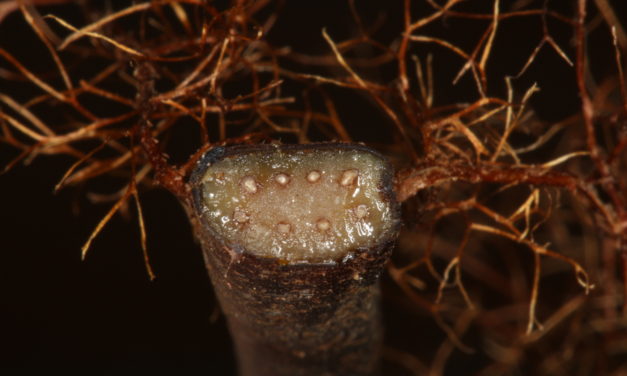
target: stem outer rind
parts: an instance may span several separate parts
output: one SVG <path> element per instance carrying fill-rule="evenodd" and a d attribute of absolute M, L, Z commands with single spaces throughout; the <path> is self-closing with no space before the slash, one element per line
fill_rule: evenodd
<path fill-rule="evenodd" d="M 291 262 L 274 258 L 253 255 L 235 244 L 228 244 L 205 222 L 201 180 L 207 168 L 221 159 L 237 154 L 299 151 L 338 150 L 350 149 L 375 154 L 389 167 L 384 158 L 367 147 L 353 144 L 326 143 L 303 145 L 249 145 L 214 148 L 202 157 L 190 179 L 193 195 L 192 208 L 187 208 L 197 236 L 201 243 L 207 268 L 222 309 L 226 316 L 235 343 L 241 375 L 376 375 L 381 350 L 382 332 L 380 316 L 378 279 L 390 255 L 399 228 L 398 207 L 392 189 L 393 170 L 388 167 L 381 179 L 380 192 L 392 209 L 393 229 L 372 248 L 359 248 L 351 251 L 338 260 L 322 263 Z"/>

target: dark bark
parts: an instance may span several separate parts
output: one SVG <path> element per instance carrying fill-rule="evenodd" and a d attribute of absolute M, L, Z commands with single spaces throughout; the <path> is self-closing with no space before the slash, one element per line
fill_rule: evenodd
<path fill-rule="evenodd" d="M 203 249 L 207 268 L 223 311 L 227 317 L 236 348 L 241 375 L 371 375 L 377 373 L 382 337 L 380 318 L 378 279 L 390 254 L 398 228 L 398 208 L 392 192 L 392 172 L 388 165 L 378 189 L 392 210 L 393 227 L 373 247 L 348 250 L 341 259 L 322 262 L 294 262 L 271 257 L 262 257 L 252 254 L 237 244 L 231 244 L 214 231 L 203 216 L 206 209 L 203 203 L 201 179 L 208 167 L 220 160 L 236 154 L 276 152 L 277 147 L 270 144 L 229 148 L 217 148 L 207 154 L 200 162 L 190 181 L 194 198 L 188 212 Z M 316 145 L 280 146 L 281 152 L 329 150 L 352 150 L 379 155 L 362 146 L 345 144 L 320 144 Z"/>

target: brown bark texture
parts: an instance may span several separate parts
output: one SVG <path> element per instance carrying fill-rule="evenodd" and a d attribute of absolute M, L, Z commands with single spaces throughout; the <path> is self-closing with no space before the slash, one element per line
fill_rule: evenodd
<path fill-rule="evenodd" d="M 390 255 L 397 231 L 391 236 L 381 240 L 375 247 L 348 252 L 341 260 L 325 263 L 298 263 L 272 258 L 255 256 L 236 244 L 229 244 L 212 230 L 205 222 L 199 184 L 200 179 L 208 166 L 223 158 L 239 153 L 264 153 L 275 149 L 277 145 L 255 145 L 213 149 L 202 158 L 190 180 L 194 199 L 188 212 L 203 250 L 206 266 L 222 309 L 227 318 L 236 349 L 241 375 L 373 375 L 378 373 L 382 338 L 379 299 L 379 277 Z M 299 149 L 357 148 L 371 150 L 359 145 L 340 144 L 316 144 L 312 145 L 280 145 L 284 150 Z M 395 212 L 399 210 L 392 192 L 392 170 L 384 179 L 381 186 L 383 195 L 390 200 Z"/>

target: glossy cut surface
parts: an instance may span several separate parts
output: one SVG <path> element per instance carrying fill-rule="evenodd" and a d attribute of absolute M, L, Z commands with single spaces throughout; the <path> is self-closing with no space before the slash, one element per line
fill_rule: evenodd
<path fill-rule="evenodd" d="M 347 147 L 314 149 L 282 149 L 278 147 L 227 156 L 215 162 L 206 169 L 199 182 L 203 209 L 203 217 L 214 232 L 231 246 L 236 246 L 258 256 L 277 258 L 292 262 L 322 262 L 338 260 L 344 257 L 352 250 L 372 247 L 395 232 L 396 214 L 389 196 L 390 186 L 389 165 L 381 156 L 362 147 L 352 149 Z"/>

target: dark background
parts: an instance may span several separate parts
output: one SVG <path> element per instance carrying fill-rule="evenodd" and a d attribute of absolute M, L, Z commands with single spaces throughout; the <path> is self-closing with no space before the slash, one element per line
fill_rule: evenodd
<path fill-rule="evenodd" d="M 194 244 L 184 214 L 170 195 L 160 191 L 149 192 L 144 196 L 151 260 L 158 279 L 149 283 L 143 264 L 136 226 L 117 215 L 95 242 L 85 261 L 80 261 L 80 248 L 105 211 L 105 207 L 83 207 L 78 216 L 71 212 L 71 203 L 82 200 L 79 192 L 68 190 L 55 196 L 52 192 L 55 182 L 67 164 L 56 158 L 38 160 L 27 168 L 20 168 L 0 177 L 0 217 L 2 238 L 0 272 L 0 369 L 10 369 L 9 375 L 18 370 L 79 370 L 91 375 L 138 371 L 144 372 L 170 370 L 190 374 L 211 374 L 211 370 L 229 371 L 232 366 L 232 357 L 225 326 L 221 317 L 217 315 L 209 280 L 204 270 L 200 252 Z M 3 160 L 9 155 L 5 150 L 2 154 Z"/>
<path fill-rule="evenodd" d="M 172 195 L 158 189 L 141 193 L 148 234 L 148 251 L 157 279 L 150 283 L 144 267 L 133 206 L 127 219 L 117 214 L 94 242 L 85 261 L 80 260 L 80 248 L 111 205 L 92 205 L 87 198 L 92 187 L 66 189 L 53 195 L 54 186 L 73 161 L 69 158 L 40 156 L 28 166 L 21 165 L 0 176 L 0 373 L 9 375 L 48 370 L 60 370 L 92 375 L 175 373 L 187 375 L 234 374 L 234 361 L 224 321 L 217 308 L 199 248 L 194 241 L 185 215 Z M 336 41 L 349 37 L 352 32 L 345 1 L 305 2 L 289 1 L 282 11 L 289 16 L 282 17 L 268 38 L 276 45 L 293 45 L 300 52 L 312 54 L 328 53 L 328 49 L 319 31 L 325 26 Z M 513 83 L 522 90 L 537 81 L 543 90 L 534 97 L 532 105 L 542 119 L 554 121 L 569 115 L 578 104 L 573 78 L 574 71 L 566 66 L 554 52 L 546 47 L 528 73 Z M 496 80 L 490 84 L 492 94 L 504 94 L 502 75 L 517 73 L 542 35 L 540 22 L 535 18 L 503 24 L 495 50 L 502 51 L 489 61 Z M 428 52 L 436 53 L 437 69 L 436 85 L 443 87 L 435 95 L 439 104 L 473 99 L 477 94 L 468 75 L 455 87 L 450 83 L 464 62 L 432 46 L 414 46 L 415 53 L 424 58 Z M 358 130 L 363 127 L 363 141 L 371 137 L 366 122 L 386 118 L 356 94 L 331 90 L 343 120 L 360 141 Z M 434 325 L 427 312 L 388 312 L 385 320 L 391 324 L 389 335 L 395 343 L 412 342 L 415 338 L 402 338 L 404 331 L 432 336 L 437 344 L 444 335 Z M 12 14 L 0 24 L 0 46 L 28 55 L 30 48 L 43 48 L 23 23 L 21 14 Z M 455 40 L 468 51 L 487 24 L 467 21 L 433 27 L 429 32 Z M 387 5 L 386 24 L 378 34 L 379 41 L 390 43 L 396 38 L 401 24 L 400 0 Z M 570 57 L 575 57 L 569 42 L 571 34 L 559 24 L 552 24 L 554 36 Z M 590 47 L 599 50 L 598 60 L 611 61 L 608 39 L 601 38 Z M 0 144 L 0 166 L 6 165 L 18 152 Z M 478 359 L 461 355 L 449 371 L 455 373 Z M 373 6 L 361 4 L 366 23 L 375 21 L 379 13 Z M 415 14 L 427 14 L 428 6 L 416 5 Z M 574 2 L 559 10 L 571 15 Z M 382 71 L 382 82 L 395 73 Z M 42 14 L 58 11 L 56 7 L 42 9 Z M 0 80 L 0 91 L 6 93 L 7 87 Z M 516 32 L 523 24 L 527 33 Z M 484 10 L 491 12 L 491 3 Z"/>

